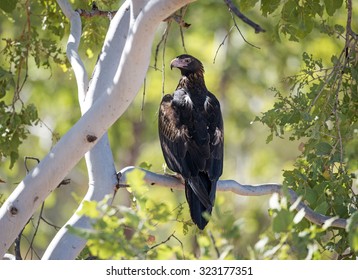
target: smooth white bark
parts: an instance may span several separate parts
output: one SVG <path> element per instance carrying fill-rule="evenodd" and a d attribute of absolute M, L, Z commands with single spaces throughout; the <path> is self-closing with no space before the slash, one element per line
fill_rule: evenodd
<path fill-rule="evenodd" d="M 132 11 L 138 12 L 138 16 L 131 23 L 127 39 L 114 80 L 101 81 L 107 85 L 106 90 L 93 104 L 90 108 L 72 128 L 61 139 L 49 153 L 23 180 L 5 202 L 0 211 L 0 256 L 4 256 L 5 252 L 13 242 L 20 231 L 37 208 L 56 187 L 77 163 L 99 140 L 113 123 L 123 114 L 138 92 L 143 81 L 149 64 L 151 49 L 155 31 L 160 22 L 182 6 L 194 0 L 153 0 L 149 1 L 132 1 Z M 91 102 L 86 100 L 86 104 Z"/>
<path fill-rule="evenodd" d="M 112 80 L 116 72 L 126 40 L 129 29 L 129 1 L 126 1 L 117 12 L 115 17 L 112 20 L 105 39 L 104 44 L 92 77 L 90 87 L 87 93 L 88 83 L 86 84 L 85 68 L 79 56 L 78 51 L 79 42 L 81 35 L 81 21 L 79 16 L 72 16 L 73 13 L 64 11 L 65 15 L 71 14 L 70 22 L 71 26 L 71 30 L 67 47 L 67 54 L 72 66 L 77 81 L 79 101 L 82 113 L 85 113 L 99 96 L 106 91 L 106 85 L 103 81 Z M 117 180 L 112 153 L 110 147 L 107 133 L 106 132 L 96 145 L 85 156 L 89 179 L 89 187 L 86 195 L 75 213 L 60 230 L 53 239 L 43 255 L 42 259 L 74 259 L 79 254 L 86 244 L 86 240 L 75 235 L 69 233 L 67 226 L 87 229 L 91 227 L 90 219 L 86 216 L 77 214 L 82 207 L 84 202 L 92 200 L 98 201 L 102 200 L 104 196 L 112 192 Z M 69 6 L 59 5 L 63 8 L 70 8 Z M 58 2 L 63 2 L 68 0 L 58 0 Z"/>

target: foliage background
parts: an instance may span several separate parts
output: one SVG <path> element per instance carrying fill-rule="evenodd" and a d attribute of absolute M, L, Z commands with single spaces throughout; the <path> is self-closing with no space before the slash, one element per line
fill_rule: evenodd
<path fill-rule="evenodd" d="M 350 122 L 345 133 L 349 149 L 344 151 L 343 171 L 333 170 L 336 160 L 326 163 L 333 148 L 324 122 L 318 127 L 320 138 L 315 142 L 310 142 L 314 137 L 303 132 L 300 123 L 303 117 L 288 109 L 285 102 L 292 102 L 297 112 L 302 112 L 313 97 L 306 93 L 314 93 L 308 85 L 294 77 L 302 69 L 314 71 L 332 67 L 345 46 L 345 31 L 347 16 L 346 2 L 330 0 L 284 0 L 248 0 L 234 1 L 246 15 L 266 29 L 265 33 L 255 34 L 251 28 L 235 19 L 248 44 L 234 27 L 234 22 L 223 1 L 196 1 L 188 7 L 184 19 L 192 26 L 183 30 L 185 49 L 183 45 L 179 26 L 172 21 L 164 49 L 160 46 L 157 61 L 155 57 L 156 45 L 153 46 L 153 56 L 143 90 L 128 110 L 109 131 L 110 141 L 118 170 L 129 165 L 143 165 L 155 172 L 163 173 L 163 162 L 157 135 L 157 111 L 162 94 L 172 92 L 179 78 L 179 72 L 168 68 L 171 58 L 186 52 L 198 57 L 205 65 L 207 87 L 220 99 L 225 123 L 225 158 L 223 179 L 231 179 L 250 184 L 275 181 L 299 191 L 315 210 L 323 214 L 336 215 L 340 206 L 340 216 L 347 218 L 357 211 L 357 185 L 352 174 L 357 173 L 357 63 L 351 62 L 346 84 L 352 85 L 348 101 L 342 98 L 341 104 L 347 104 Z M 146 258 L 165 259 L 169 258 L 284 259 L 322 259 L 355 258 L 354 251 L 358 249 L 357 232 L 331 229 L 317 226 L 300 219 L 285 201 L 275 197 L 241 197 L 223 193 L 218 194 L 212 220 L 206 231 L 200 233 L 188 223 L 189 217 L 183 191 L 158 188 L 143 188 L 138 173 L 131 190 L 119 190 L 113 203 L 116 207 L 110 210 L 102 205 L 88 204 L 87 213 L 97 219 L 96 232 L 75 232 L 91 239 L 91 254 L 104 258 Z M 0 142 L 0 191 L 2 200 L 6 198 L 25 175 L 24 157 L 29 156 L 41 159 L 57 141 L 80 117 L 75 80 L 64 54 L 69 26 L 55 2 L 19 0 L 2 2 L 0 9 L 0 52 L 0 127 L 2 135 Z M 32 243 L 39 215 L 35 215 L 30 225 L 25 228 L 22 246 L 23 256 L 34 258 L 40 257 L 57 230 L 47 222 L 61 227 L 73 213 L 87 188 L 87 178 L 85 165 L 83 160 L 68 176 L 71 180 L 69 185 L 62 186 L 46 199 L 41 224 Z M 90 75 L 95 64 L 109 22 L 107 18 L 83 19 L 82 57 Z M 118 8 L 116 1 L 103 0 L 96 3 L 103 10 L 114 10 Z M 83 0 L 71 1 L 76 8 L 90 9 L 91 3 Z M 157 33 L 155 44 L 159 43 L 167 24 L 163 23 Z M 323 101 L 317 110 L 329 116 L 330 105 L 326 108 Z M 313 157 L 308 159 L 307 143 L 311 143 Z M 313 169 L 311 164 L 319 158 L 323 161 Z M 352 30 L 358 30 L 357 22 L 352 20 Z M 29 169 L 37 162 L 28 160 Z M 325 143 L 318 149 L 313 149 L 317 143 Z M 343 201 L 333 204 L 339 196 Z M 316 194 L 327 193 L 319 199 Z M 357 15 L 357 5 L 352 14 Z M 322 128 L 328 136 L 324 139 Z"/>

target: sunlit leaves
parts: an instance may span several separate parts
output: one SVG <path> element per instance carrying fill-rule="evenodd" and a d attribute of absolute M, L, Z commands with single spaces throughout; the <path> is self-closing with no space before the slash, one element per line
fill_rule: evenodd
<path fill-rule="evenodd" d="M 324 236 L 326 230 L 316 226 L 309 226 L 309 223 L 303 218 L 305 213 L 303 209 L 297 212 L 293 206 L 301 200 L 299 200 L 290 207 L 285 196 L 280 198 L 276 193 L 270 199 L 270 213 L 273 219 L 270 233 L 267 232 L 262 238 L 254 247 L 252 252 L 256 258 L 269 259 L 311 259 L 320 258 L 319 248 L 315 241 L 319 236 Z"/>
<path fill-rule="evenodd" d="M 12 87 L 14 87 L 15 83 L 13 75 L 11 72 L 7 71 L 1 67 L 0 68 L 0 99 L 4 97 L 7 91 Z"/>
<path fill-rule="evenodd" d="M 93 220 L 93 228 L 90 230 L 71 228 L 71 231 L 89 240 L 88 243 L 88 249 L 92 255 L 102 259 L 133 259 L 162 258 L 163 255 L 171 255 L 175 252 L 180 252 L 180 241 L 174 246 L 157 241 L 156 232 L 157 227 L 163 226 L 168 222 L 175 221 L 179 214 L 176 210 L 170 209 L 168 204 L 164 203 L 159 203 L 151 199 L 146 195 L 148 188 L 143 180 L 145 173 L 138 168 L 127 174 L 127 180 L 132 198 L 132 204 L 130 207 L 122 206 L 108 206 L 108 202 L 112 199 L 109 197 L 100 202 L 91 201 L 85 202 L 79 214 L 83 214 L 89 217 Z M 169 239 L 176 238 L 173 232 Z"/>
<path fill-rule="evenodd" d="M 21 111 L 12 111 L 11 106 L 6 106 L 4 102 L 0 100 L 0 157 L 10 157 L 10 168 L 12 168 L 18 158 L 18 149 L 21 143 L 26 139 L 28 134 L 28 130 L 27 126 L 31 125 L 37 122 L 38 119 L 36 107 L 32 104 L 26 106 L 22 106 Z"/>
<path fill-rule="evenodd" d="M 271 133 L 267 140 L 271 141 L 274 136 L 284 137 L 289 134 L 289 140 L 298 140 L 302 141 L 299 147 L 301 154 L 295 162 L 295 168 L 284 172 L 284 186 L 292 188 L 301 195 L 308 205 L 316 212 L 325 215 L 347 218 L 358 209 L 356 196 L 352 190 L 353 178 L 349 166 L 356 166 L 357 155 L 346 151 L 357 150 L 356 132 L 358 116 L 357 111 L 357 96 L 356 92 L 357 78 L 352 67 L 345 68 L 351 61 L 333 56 L 331 67 L 325 68 L 321 60 L 317 60 L 304 52 L 303 57 L 304 66 L 301 73 L 286 80 L 291 86 L 289 94 L 284 94 L 274 89 L 276 101 L 272 108 L 256 119 L 269 126 Z M 283 208 L 274 211 L 272 227 L 273 232 L 282 234 L 281 238 L 290 238 L 291 242 L 295 242 L 297 232 L 307 230 L 313 235 L 312 228 L 303 227 L 299 224 L 295 226 L 293 215 L 288 209 Z M 339 234 L 341 239 L 337 245 L 332 241 L 333 246 L 322 247 L 328 250 L 340 254 L 347 250 L 348 240 L 354 247 L 356 235 L 352 229 L 347 233 L 341 230 Z M 324 245 L 328 237 L 322 233 L 328 227 L 324 226 L 321 231 L 316 229 L 315 238 Z M 307 249 L 312 239 L 305 239 L 299 241 L 305 240 Z M 283 250 L 283 246 L 278 250 Z"/>
<path fill-rule="evenodd" d="M 274 217 L 272 223 L 272 227 L 274 232 L 285 232 L 289 230 L 291 225 L 293 221 L 293 213 L 288 211 L 289 210 L 280 210 L 282 211 L 278 211 Z"/>
<path fill-rule="evenodd" d="M 271 14 L 280 14 L 280 17 L 276 27 L 277 29 L 277 39 L 279 39 L 280 33 L 287 36 L 292 41 L 299 41 L 304 38 L 309 34 L 310 34 L 315 26 L 320 26 L 322 31 L 330 35 L 334 34 L 332 31 L 334 27 L 329 26 L 325 18 L 324 11 L 326 11 L 328 16 L 333 16 L 336 11 L 342 6 L 343 0 L 325 0 L 322 4 L 322 1 L 318 0 L 299 1 L 295 0 L 282 1 L 278 0 L 271 1 L 267 0 L 261 0 L 261 10 L 263 15 L 267 16 Z"/>
<path fill-rule="evenodd" d="M 38 68 L 50 68 L 52 63 L 60 64 L 64 65 L 68 63 L 62 50 L 57 41 L 64 35 L 63 16 L 59 11 L 56 2 L 37 0 L 39 1 L 21 1 L 21 7 L 14 12 L 14 10 L 18 1 L 1 1 L 0 8 L 9 13 L 9 19 L 16 21 L 17 25 L 21 26 L 21 31 L 10 38 L 1 38 L 4 44 L 0 53 L 2 57 L 0 69 L 0 99 L 6 97 L 0 104 L 0 133 L 1 137 L 0 144 L 0 156 L 10 158 L 10 168 L 12 168 L 18 157 L 18 149 L 21 144 L 29 133 L 27 127 L 37 123 L 38 119 L 37 110 L 34 104 L 30 104 L 26 105 L 22 100 L 22 91 L 28 80 L 32 75 L 29 70 L 30 63 L 34 62 Z"/>

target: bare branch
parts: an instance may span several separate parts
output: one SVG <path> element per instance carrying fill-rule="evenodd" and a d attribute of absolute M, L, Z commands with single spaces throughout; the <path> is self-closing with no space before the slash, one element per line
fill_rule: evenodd
<path fill-rule="evenodd" d="M 21 231 L 17 237 L 14 243 L 14 247 L 15 257 L 16 260 L 21 260 L 23 259 L 21 255 L 21 239 L 23 231 L 24 230 L 26 226 L 21 230 Z"/>
<path fill-rule="evenodd" d="M 349 35 L 353 37 L 356 42 L 358 39 L 358 34 L 354 32 L 353 32 L 351 24 L 352 20 L 352 9 L 353 11 L 352 4 L 352 0 L 347 0 L 347 9 L 348 13 L 347 20 L 346 29 L 347 31 L 347 35 Z M 348 38 L 350 36 L 347 36 L 347 37 Z"/>
<path fill-rule="evenodd" d="M 154 245 L 148 249 L 148 251 L 152 250 L 160 246 L 161 245 L 165 244 L 172 238 L 176 239 L 179 243 L 181 247 L 183 254 L 183 259 L 185 259 L 184 250 L 183 244 L 181 240 L 175 236 L 175 231 L 170 235 L 169 235 L 167 239 L 159 243 Z"/>
<path fill-rule="evenodd" d="M 183 26 L 180 25 L 180 31 L 182 43 L 183 48 L 185 53 L 187 53 L 187 50 L 186 50 L 184 37 Z M 189 5 L 187 5 L 180 9 L 180 14 L 182 18 L 184 17 L 186 12 Z M 190 25 L 189 23 L 189 25 L 188 28 Z M 186 28 L 185 26 L 184 28 Z"/>
<path fill-rule="evenodd" d="M 182 28 L 188 28 L 192 25 L 183 20 L 184 17 L 187 9 L 188 5 L 185 6 L 179 9 L 179 14 L 178 11 L 174 13 L 165 19 L 164 20 L 165 22 L 169 22 L 172 20 L 173 20 Z"/>
<path fill-rule="evenodd" d="M 273 183 L 254 185 L 244 185 L 232 180 L 220 180 L 217 184 L 217 191 L 229 191 L 242 196 L 259 196 L 268 195 L 276 193 L 283 197 L 284 194 L 282 185 Z M 159 186 L 180 189 L 184 189 L 184 185 L 179 179 L 172 176 L 162 175 L 151 172 L 137 167 L 130 166 L 121 170 L 120 173 L 119 180 L 121 184 L 126 184 L 126 174 L 135 169 L 139 169 L 145 172 L 144 180 L 151 186 Z M 305 218 L 311 222 L 318 225 L 323 225 L 326 223 L 330 222 L 330 226 L 340 228 L 346 228 L 347 220 L 345 219 L 327 216 L 323 215 L 312 210 L 311 208 L 301 201 L 297 204 L 296 209 L 298 211 L 302 209 L 305 213 Z M 294 204 L 299 197 L 295 191 L 289 188 L 290 203 Z"/>
<path fill-rule="evenodd" d="M 219 51 L 222 46 L 224 46 L 226 40 L 234 27 L 233 25 L 228 32 L 226 34 L 223 40 L 220 44 L 217 49 L 214 57 L 213 61 L 214 65 Z"/>
<path fill-rule="evenodd" d="M 92 9 L 89 11 L 88 11 L 81 9 L 76 9 L 75 11 L 79 13 L 80 16 L 87 18 L 89 18 L 97 16 L 103 17 L 107 17 L 111 19 L 114 17 L 117 12 L 118 11 L 105 11 L 99 10 L 99 9 L 95 2 L 92 2 Z"/>
<path fill-rule="evenodd" d="M 210 230 L 208 230 L 208 233 L 213 245 L 218 259 L 220 259 L 221 254 L 220 253 L 219 248 L 217 247 L 215 238 Z"/>
<path fill-rule="evenodd" d="M 234 16 L 233 15 L 231 11 L 232 20 L 233 18 L 234 25 L 238 31 L 240 35 L 244 41 L 246 43 L 252 47 L 259 49 L 260 49 L 260 48 L 253 44 L 247 41 L 243 34 L 242 33 L 236 21 Z"/>
<path fill-rule="evenodd" d="M 231 0 L 224 0 L 224 1 L 231 11 L 239 18 L 245 23 L 255 29 L 255 33 L 265 32 L 265 30 L 259 25 L 254 22 L 248 18 L 243 14 L 240 11 L 233 3 Z"/>
<path fill-rule="evenodd" d="M 30 243 L 29 247 L 25 255 L 25 260 L 31 250 L 31 260 L 32 258 L 32 254 L 34 251 L 36 255 L 38 255 L 34 250 L 33 245 L 35 239 L 40 225 L 41 219 L 43 213 L 45 202 L 43 202 L 41 206 L 40 213 L 35 227 L 35 231 L 34 232 L 31 240 Z M 38 257 L 40 258 L 39 255 Z"/>

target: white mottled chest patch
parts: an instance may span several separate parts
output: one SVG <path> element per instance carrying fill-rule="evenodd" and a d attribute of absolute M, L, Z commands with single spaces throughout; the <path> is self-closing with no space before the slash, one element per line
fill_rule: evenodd
<path fill-rule="evenodd" d="M 187 93 L 184 97 L 184 99 L 185 105 L 191 108 L 193 108 L 193 103 L 189 95 Z"/>

